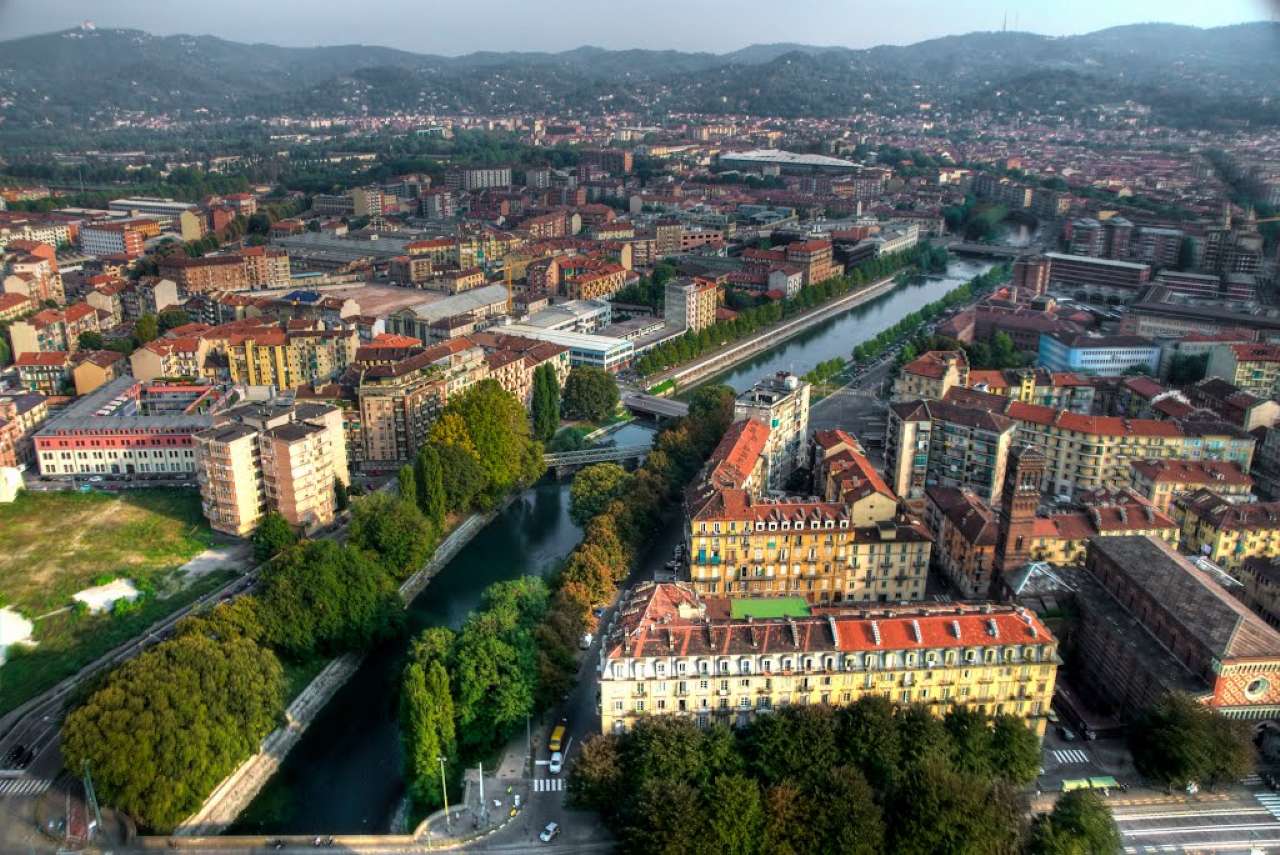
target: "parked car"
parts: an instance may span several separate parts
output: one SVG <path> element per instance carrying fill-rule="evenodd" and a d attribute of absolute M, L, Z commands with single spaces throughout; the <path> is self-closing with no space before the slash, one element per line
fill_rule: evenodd
<path fill-rule="evenodd" d="M 101 476 L 95 475 L 86 479 L 91 483 L 100 483 L 104 481 L 104 478 Z"/>
<path fill-rule="evenodd" d="M 539 835 L 539 840 L 544 843 L 550 843 L 560 834 L 560 826 L 555 822 L 549 822 Z"/>
<path fill-rule="evenodd" d="M 1072 730 L 1064 726 L 1058 726 L 1058 735 L 1065 741 L 1075 741 L 1076 735 Z"/>
<path fill-rule="evenodd" d="M 593 633 L 586 633 L 581 637 L 579 645 L 580 649 L 585 650 L 589 649 L 594 639 Z"/>
<path fill-rule="evenodd" d="M 562 770 L 563 760 L 563 756 L 561 752 L 557 751 L 552 754 L 549 763 L 549 770 L 551 774 L 559 774 Z"/>

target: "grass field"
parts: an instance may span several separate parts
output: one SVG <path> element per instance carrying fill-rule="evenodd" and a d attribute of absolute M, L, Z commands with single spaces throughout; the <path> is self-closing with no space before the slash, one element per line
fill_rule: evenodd
<path fill-rule="evenodd" d="M 202 516 L 199 495 L 195 490 L 149 489 L 124 493 L 22 492 L 14 503 L 0 506 L 0 598 L 31 618 L 66 605 L 74 593 L 93 584 L 95 577 L 110 573 L 152 583 L 163 588 L 164 576 L 206 548 L 211 542 L 211 533 Z"/>
<path fill-rule="evenodd" d="M 0 505 L 0 600 L 34 620 L 34 649 L 11 648 L 8 662 L 0 668 L 0 714 L 31 698 L 200 596 L 223 585 L 243 567 L 218 570 L 194 580 L 184 579 L 178 568 L 212 544 L 212 534 L 202 518 L 199 495 L 193 490 L 157 489 L 125 493 L 23 492 L 13 504 Z M 93 585 L 96 578 L 110 575 L 131 578 L 155 593 L 126 613 L 92 615 L 68 608 L 73 593 Z"/>
<path fill-rule="evenodd" d="M 805 616 L 811 613 L 803 597 L 773 597 L 767 598 L 733 599 L 731 606 L 731 618 L 736 619 L 743 619 L 747 617 L 764 619 L 768 618 L 797 617 Z"/>

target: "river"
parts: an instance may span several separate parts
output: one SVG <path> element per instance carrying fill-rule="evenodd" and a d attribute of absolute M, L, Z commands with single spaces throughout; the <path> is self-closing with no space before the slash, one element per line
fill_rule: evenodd
<path fill-rule="evenodd" d="M 781 371 L 804 374 L 819 363 L 835 357 L 849 358 L 854 347 L 893 325 L 904 316 L 919 309 L 992 267 L 991 263 L 953 258 L 945 275 L 915 279 L 844 313 L 825 320 L 787 341 L 703 382 L 728 384 L 739 392 L 747 389 L 760 378 Z"/>
<path fill-rule="evenodd" d="M 404 791 L 396 713 L 398 679 L 407 642 L 402 637 L 372 650 L 360 669 L 332 700 L 230 832 L 253 834 L 350 834 L 386 832 Z M 526 574 L 548 575 L 579 541 L 581 532 L 568 516 L 568 483 L 545 480 L 523 493 L 445 566 L 409 607 L 407 617 L 410 634 L 432 625 L 458 626 L 478 604 L 482 590 L 493 582 Z M 992 265 L 953 259 L 945 276 L 917 280 L 821 323 L 791 340 L 709 380 L 744 390 L 760 377 L 782 369 L 803 373 L 822 361 L 837 356 L 848 357 L 853 348 Z M 620 445 L 636 444 L 652 438 L 652 430 L 633 423 L 612 435 Z"/>

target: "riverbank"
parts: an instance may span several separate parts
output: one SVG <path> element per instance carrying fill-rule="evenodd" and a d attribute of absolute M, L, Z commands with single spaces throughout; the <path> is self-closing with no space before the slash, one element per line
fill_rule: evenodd
<path fill-rule="evenodd" d="M 897 277 L 891 276 L 788 320 L 678 367 L 659 372 L 645 379 L 650 387 L 674 380 L 677 391 L 684 391 L 764 351 L 786 342 L 822 322 L 892 290 Z"/>
<path fill-rule="evenodd" d="M 358 670 L 364 659 L 362 655 L 348 654 L 332 660 L 294 699 L 285 711 L 285 724 L 268 735 L 257 753 L 250 757 L 217 786 L 197 812 L 181 824 L 172 834 L 176 837 L 193 837 L 217 835 L 229 828 L 279 769 L 286 756 L 296 746 L 319 713 Z M 510 504 L 512 495 L 495 511 L 472 514 L 463 520 L 439 545 L 425 565 L 401 584 L 399 592 L 406 609 L 440 569 Z"/>

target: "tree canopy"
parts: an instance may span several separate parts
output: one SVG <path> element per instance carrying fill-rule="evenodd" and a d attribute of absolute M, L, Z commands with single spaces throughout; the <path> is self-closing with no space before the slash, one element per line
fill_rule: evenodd
<path fill-rule="evenodd" d="M 241 637 L 218 640 L 199 633 L 187 633 L 160 644 L 118 667 L 88 699 L 68 716 L 62 734 L 62 750 L 69 769 L 80 769 L 88 760 L 99 798 L 133 816 L 144 828 L 167 832 L 197 809 L 211 790 L 253 752 L 281 718 L 284 700 L 284 684 L 281 666 L 272 653 Z"/>
<path fill-rule="evenodd" d="M 576 523 L 583 525 L 603 510 L 612 501 L 626 493 L 632 477 L 617 463 L 600 463 L 585 467 L 576 474 L 570 489 L 571 508 L 569 513 Z"/>
<path fill-rule="evenodd" d="M 1144 776 L 1172 787 L 1183 787 L 1192 782 L 1209 785 L 1241 779 L 1253 769 L 1254 755 L 1249 722 L 1227 718 L 1215 710 L 1184 694 L 1169 693 L 1140 714 L 1129 732 L 1129 741 L 1135 764 Z"/>
<path fill-rule="evenodd" d="M 429 434 L 429 440 L 440 449 L 443 445 L 473 450 L 485 483 L 479 492 L 490 504 L 514 488 L 533 482 L 543 471 L 540 445 L 533 439 L 528 418 L 522 405 L 493 380 L 484 380 L 474 385 L 461 395 L 450 400 Z"/>
<path fill-rule="evenodd" d="M 618 406 L 620 399 L 617 383 L 613 376 L 601 368 L 580 365 L 572 368 L 565 383 L 562 399 L 564 414 L 571 418 L 594 422 L 600 422 L 611 416 Z"/>

